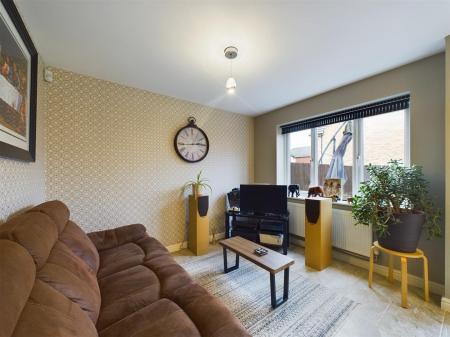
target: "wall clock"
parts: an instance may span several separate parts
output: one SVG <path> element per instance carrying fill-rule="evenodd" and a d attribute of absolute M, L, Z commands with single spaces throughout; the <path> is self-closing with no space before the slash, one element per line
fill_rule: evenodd
<path fill-rule="evenodd" d="M 188 117 L 188 124 L 182 128 L 178 131 L 175 137 L 174 142 L 175 149 L 180 158 L 186 161 L 191 163 L 198 162 L 204 159 L 208 153 L 209 149 L 209 141 L 207 136 L 205 132 L 196 125 L 196 119 L 193 117 Z"/>

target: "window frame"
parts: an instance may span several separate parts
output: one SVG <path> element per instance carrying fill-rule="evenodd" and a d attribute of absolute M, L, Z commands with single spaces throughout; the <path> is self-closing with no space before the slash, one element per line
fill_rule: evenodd
<path fill-rule="evenodd" d="M 355 195 L 358 191 L 360 185 L 364 178 L 364 135 L 363 118 L 352 120 L 352 127 L 353 137 L 352 141 L 353 145 L 352 178 L 352 194 Z M 318 186 L 318 162 L 319 158 L 318 147 L 318 137 L 317 128 L 310 128 L 311 135 L 310 139 L 311 143 L 311 158 L 310 181 L 311 186 Z M 410 108 L 403 109 L 404 113 L 404 166 L 411 166 L 410 139 Z M 290 133 L 282 135 L 284 153 L 283 155 L 284 161 L 283 165 L 285 166 L 284 172 L 284 176 L 281 180 L 287 185 L 291 185 L 291 175 L 290 168 L 291 164 L 290 151 Z M 301 198 L 308 192 L 301 190 Z"/>

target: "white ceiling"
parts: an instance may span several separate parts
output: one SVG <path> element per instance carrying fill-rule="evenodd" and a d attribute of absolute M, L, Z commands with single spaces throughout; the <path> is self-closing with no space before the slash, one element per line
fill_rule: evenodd
<path fill-rule="evenodd" d="M 391 0 L 317 1 L 202 1 L 66 0 L 15 0 L 37 48 L 47 64 L 103 79 L 243 114 L 256 115 L 442 51 L 444 47 L 444 37 L 450 34 L 450 1 L 397 1 Z M 239 55 L 232 66 L 238 89 L 234 95 L 228 95 L 224 87 L 230 65 L 223 55 L 223 49 L 230 44 L 239 48 Z"/>

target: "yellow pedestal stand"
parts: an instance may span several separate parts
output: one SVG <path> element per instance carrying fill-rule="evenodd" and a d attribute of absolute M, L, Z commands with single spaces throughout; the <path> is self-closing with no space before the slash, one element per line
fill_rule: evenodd
<path fill-rule="evenodd" d="M 327 267 L 331 264 L 332 246 L 332 200 L 329 198 L 307 198 L 305 201 L 305 262 L 306 266 L 313 268 L 317 270 L 321 270 Z"/>
<path fill-rule="evenodd" d="M 209 220 L 207 215 L 203 216 L 200 216 L 198 208 L 198 200 L 199 199 L 190 194 L 189 199 L 189 234 L 188 247 L 194 254 L 198 255 L 202 255 L 208 253 L 209 243 Z"/>

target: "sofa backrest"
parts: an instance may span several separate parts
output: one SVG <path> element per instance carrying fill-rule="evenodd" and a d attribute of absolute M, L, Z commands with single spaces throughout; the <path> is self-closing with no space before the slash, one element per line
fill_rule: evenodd
<path fill-rule="evenodd" d="M 49 201 L 11 219 L 0 227 L 0 337 L 19 336 L 81 336 L 85 337 L 98 336 L 95 327 L 101 304 L 100 292 L 96 276 L 99 266 L 98 252 L 90 239 L 75 223 L 69 220 L 70 213 L 66 205 L 59 201 Z"/>

